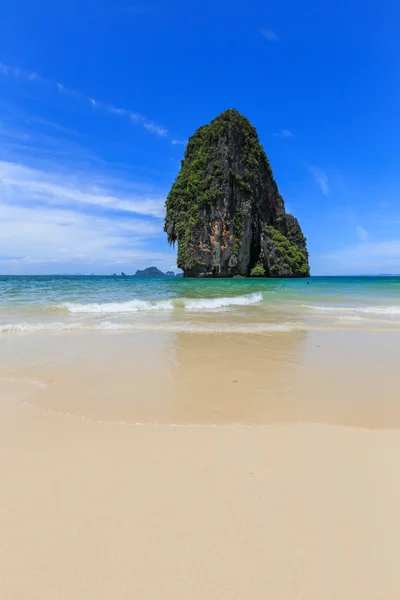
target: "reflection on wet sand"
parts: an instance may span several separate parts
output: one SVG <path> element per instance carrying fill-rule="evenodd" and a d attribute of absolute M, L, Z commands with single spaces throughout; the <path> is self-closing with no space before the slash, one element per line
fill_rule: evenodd
<path fill-rule="evenodd" d="M 395 335 L 369 332 L 297 332 L 263 335 L 164 333 L 80 333 L 8 337 L 0 340 L 1 380 L 42 383 L 32 387 L 27 397 L 29 404 L 34 407 L 96 421 L 167 424 L 246 424 L 316 422 L 367 427 L 400 427 L 400 408 L 397 397 L 400 381 L 396 356 L 400 355 L 400 343 Z"/>
<path fill-rule="evenodd" d="M 276 406 L 292 395 L 294 382 L 293 375 L 302 353 L 307 334 L 303 331 L 289 334 L 242 336 L 233 335 L 219 336 L 199 336 L 177 335 L 173 347 L 173 356 L 172 371 L 174 378 L 175 406 L 186 421 L 220 423 L 253 423 L 266 422 L 268 415 Z"/>
<path fill-rule="evenodd" d="M 152 423 L 197 424 L 256 423 L 265 421 L 272 408 L 293 393 L 293 371 L 300 358 L 307 334 L 303 332 L 287 334 L 245 336 L 239 335 L 193 335 L 185 333 L 118 334 L 77 334 L 42 337 L 39 355 L 32 337 L 24 338 L 24 362 L 18 360 L 18 338 L 8 339 L 14 348 L 15 359 L 13 367 L 7 373 L 20 377 L 31 377 L 47 382 L 46 387 L 33 391 L 29 401 L 34 406 L 96 420 Z"/>

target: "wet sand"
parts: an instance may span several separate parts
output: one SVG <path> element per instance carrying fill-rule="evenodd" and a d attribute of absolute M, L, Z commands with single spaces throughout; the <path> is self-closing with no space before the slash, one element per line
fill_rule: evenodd
<path fill-rule="evenodd" d="M 400 442 L 398 346 L 397 334 L 326 333 L 271 336 L 206 336 L 142 334 L 76 334 L 12 336 L 0 338 L 0 532 L 0 597 L 9 600 L 193 599 L 316 599 L 397 599 L 400 586 L 398 559 L 400 548 Z"/>
<path fill-rule="evenodd" d="M 395 333 L 372 332 L 312 331 L 262 335 L 165 333 L 87 332 L 66 332 L 55 334 L 4 335 L 0 337 L 0 380 L 31 381 L 35 382 L 25 401 L 35 408 L 97 421 L 150 424 L 219 424 L 323 423 L 374 428 L 400 427 L 400 405 L 398 391 L 400 387 L 400 337 Z"/>

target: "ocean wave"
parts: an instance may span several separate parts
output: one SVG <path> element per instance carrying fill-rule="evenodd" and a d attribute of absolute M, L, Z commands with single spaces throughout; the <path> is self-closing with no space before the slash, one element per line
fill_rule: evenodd
<path fill-rule="evenodd" d="M 53 323 L 26 323 L 4 324 L 0 325 L 0 333 L 30 333 L 50 331 L 57 331 L 78 329 L 82 327 L 80 324 L 64 323 L 58 322 Z"/>
<path fill-rule="evenodd" d="M 260 303 L 263 298 L 261 292 L 257 292 L 241 296 L 231 297 L 204 298 L 194 299 L 184 299 L 184 305 L 185 309 L 193 311 L 200 310 L 210 310 L 234 306 L 245 306 Z"/>
<path fill-rule="evenodd" d="M 71 313 L 109 314 L 126 313 L 132 313 L 154 311 L 171 311 L 177 308 L 183 308 L 189 311 L 203 311 L 214 310 L 234 306 L 244 306 L 256 304 L 262 301 L 262 294 L 259 292 L 240 296 L 228 297 L 206 298 L 198 298 L 194 299 L 186 298 L 180 298 L 165 300 L 133 300 L 121 302 L 97 303 L 90 303 L 86 304 L 66 302 L 56 306 L 57 309 L 66 310 Z"/>
<path fill-rule="evenodd" d="M 169 311 L 174 309 L 172 301 L 168 300 L 155 301 L 135 300 L 123 302 L 100 303 L 80 304 L 70 303 L 66 302 L 56 307 L 66 310 L 71 313 L 111 314 L 120 313 L 134 313 L 142 311 Z"/>
<path fill-rule="evenodd" d="M 139 327 L 138 329 L 146 330 L 172 332 L 179 333 L 198 333 L 221 334 L 261 334 L 277 332 L 291 332 L 304 330 L 304 326 L 300 323 L 287 322 L 279 323 L 264 323 L 230 324 L 219 324 L 215 323 L 205 324 L 174 323 L 158 325 L 153 327 L 151 326 Z"/>
<path fill-rule="evenodd" d="M 381 306 L 349 307 L 322 306 L 308 305 L 302 305 L 304 308 L 316 311 L 327 312 L 346 312 L 353 313 L 353 312 L 366 314 L 387 315 L 400 315 L 400 306 Z"/>
<path fill-rule="evenodd" d="M 138 323 L 124 323 L 108 321 L 103 321 L 99 323 L 63 323 L 59 322 L 45 323 L 26 323 L 6 324 L 0 325 L 0 334 L 54 332 L 78 330 L 105 331 L 116 331 L 120 330 L 129 331 L 137 331 L 183 333 L 219 333 L 261 334 L 272 332 L 283 332 L 300 331 L 305 327 L 300 323 L 289 322 L 277 323 L 260 323 L 228 324 L 206 323 L 202 324 L 187 322 L 168 322 L 157 324 L 136 322 Z"/>
<path fill-rule="evenodd" d="M 115 330 L 113 331 L 120 330 L 128 329 L 130 328 L 129 324 L 127 324 L 116 322 L 104 321 L 94 326 L 93 328 L 101 330 Z"/>
<path fill-rule="evenodd" d="M 357 316 L 348 315 L 344 316 L 338 316 L 337 319 L 343 321 L 359 322 L 366 321 L 366 319 L 364 319 L 360 316 Z"/>

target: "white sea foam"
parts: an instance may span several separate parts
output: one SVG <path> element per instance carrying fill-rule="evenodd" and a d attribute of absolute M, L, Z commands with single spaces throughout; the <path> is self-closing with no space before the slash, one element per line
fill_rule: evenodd
<path fill-rule="evenodd" d="M 58 322 L 48 323 L 26 323 L 6 324 L 0 325 L 0 334 L 13 334 L 67 331 L 75 330 L 108 331 L 119 331 L 117 330 L 134 331 L 172 332 L 195 333 L 229 333 L 252 334 L 261 334 L 271 332 L 286 332 L 302 330 L 304 326 L 300 323 L 287 322 L 279 323 L 255 323 L 233 324 L 203 323 L 203 324 L 179 321 L 177 322 L 167 322 L 158 324 L 141 322 L 131 323 L 124 323 L 108 321 L 103 321 L 99 323 L 62 323 Z"/>
<path fill-rule="evenodd" d="M 160 300 L 132 300 L 123 302 L 93 303 L 86 304 L 65 302 L 55 307 L 63 310 L 67 310 L 72 313 L 108 314 L 131 313 L 154 311 L 171 311 L 180 306 L 190 311 L 203 311 L 214 310 L 234 306 L 244 306 L 256 304 L 262 301 L 262 294 L 259 292 L 241 296 L 229 297 L 205 298 L 192 299 Z"/>
<path fill-rule="evenodd" d="M 341 312 L 370 314 L 383 315 L 400 315 L 400 306 L 384 306 L 346 307 L 324 306 L 307 305 L 303 305 L 303 308 L 312 309 L 310 310 L 325 312 L 335 312 L 339 313 Z"/>
<path fill-rule="evenodd" d="M 132 300 L 130 301 L 122 302 L 100 303 L 81 304 L 73 303 L 64 303 L 58 306 L 58 308 L 65 309 L 72 313 L 110 314 L 121 313 L 134 313 L 142 311 L 171 311 L 174 307 L 171 300 L 152 301 L 138 300 Z"/>
<path fill-rule="evenodd" d="M 184 299 L 184 308 L 191 311 L 202 310 L 210 310 L 234 306 L 244 306 L 256 304 L 262 301 L 262 294 L 258 292 L 241 296 L 231 297 L 220 297 L 214 298 Z"/>
<path fill-rule="evenodd" d="M 204 324 L 185 322 L 175 322 L 156 325 L 145 325 L 136 327 L 134 329 L 171 332 L 222 334 L 260 334 L 278 332 L 287 332 L 304 330 L 304 326 L 300 323 L 287 322 L 281 323 L 246 323 L 242 324 L 202 323 Z"/>
<path fill-rule="evenodd" d="M 26 323 L 4 324 L 0 325 L 0 333 L 31 333 L 49 331 L 57 331 L 78 329 L 82 327 L 80 324 L 64 323 L 59 322 L 47 323 L 42 323 Z"/>
<path fill-rule="evenodd" d="M 130 328 L 128 324 L 126 324 L 115 322 L 105 321 L 95 326 L 96 329 L 105 330 L 119 330 L 128 329 Z"/>
<path fill-rule="evenodd" d="M 337 319 L 343 321 L 349 321 L 353 322 L 357 321 L 357 322 L 361 321 L 365 321 L 366 320 L 362 318 L 364 317 L 347 315 L 345 316 L 338 316 Z"/>

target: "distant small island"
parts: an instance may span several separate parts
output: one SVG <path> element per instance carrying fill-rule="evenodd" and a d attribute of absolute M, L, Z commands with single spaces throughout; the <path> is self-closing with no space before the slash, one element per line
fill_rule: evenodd
<path fill-rule="evenodd" d="M 147 268 L 143 270 L 137 270 L 134 276 L 139 277 L 164 277 L 167 275 L 161 271 L 156 267 L 152 266 Z"/>

